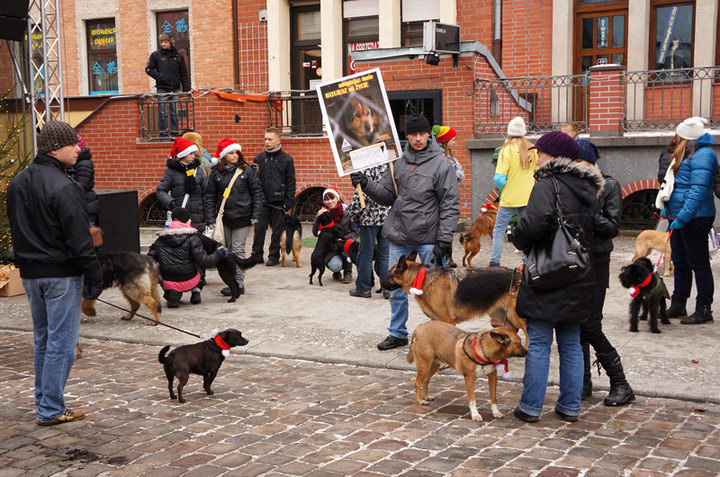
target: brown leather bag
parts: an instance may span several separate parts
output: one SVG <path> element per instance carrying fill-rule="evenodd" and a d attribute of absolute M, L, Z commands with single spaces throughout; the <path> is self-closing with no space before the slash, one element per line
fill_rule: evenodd
<path fill-rule="evenodd" d="M 89 229 L 94 247 L 96 248 L 101 246 L 103 243 L 103 233 L 100 227 L 94 226 L 90 226 Z"/>

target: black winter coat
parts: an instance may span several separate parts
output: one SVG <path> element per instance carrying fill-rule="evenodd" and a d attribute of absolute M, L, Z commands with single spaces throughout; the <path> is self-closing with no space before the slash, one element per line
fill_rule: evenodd
<path fill-rule="evenodd" d="M 527 208 L 511 235 L 511 241 L 518 249 L 527 251 L 538 241 L 544 238 L 556 228 L 555 191 L 550 175 L 556 178 L 566 221 L 580 226 L 583 232 L 583 239 L 586 243 L 592 233 L 594 209 L 598 194 L 604 183 L 602 175 L 597 169 L 586 167 L 567 158 L 556 158 L 541 167 L 536 174 L 537 181 L 530 195 Z M 554 323 L 575 323 L 582 324 L 594 316 L 594 280 L 592 271 L 581 280 L 557 289 L 545 291 L 537 290 L 521 283 L 518 295 L 516 309 L 518 314 L 528 320 L 548 321 Z"/>
<path fill-rule="evenodd" d="M 263 193 L 261 184 L 253 168 L 246 166 L 235 181 L 225 204 L 223 219 L 223 225 L 231 229 L 251 226 L 251 219 L 260 219 L 262 212 Z M 205 194 L 205 215 L 210 223 L 214 223 L 223 200 L 223 194 L 236 172 L 221 173 L 215 166 L 210 174 Z"/>
<path fill-rule="evenodd" d="M 201 270 L 215 265 L 223 257 L 216 252 L 208 256 L 203 247 L 198 231 L 193 228 L 180 228 L 176 229 L 167 229 L 159 233 L 159 238 L 151 245 L 148 255 L 158 262 L 161 276 L 164 280 L 175 281 L 184 281 L 192 279 Z"/>
<path fill-rule="evenodd" d="M 161 48 L 153 52 L 148 59 L 145 70 L 148 75 L 155 79 L 157 88 L 169 89 L 173 90 L 182 89 L 182 91 L 190 91 L 190 83 L 187 69 L 184 58 L 174 46 L 169 49 L 165 49 Z"/>
<path fill-rule="evenodd" d="M 88 147 L 79 152 L 77 163 L 73 166 L 74 178 L 82 188 L 86 203 L 89 221 L 94 224 L 98 224 L 100 209 L 99 201 L 97 195 L 94 190 L 95 181 L 94 180 L 94 165 L 92 161 L 92 155 Z"/>
<path fill-rule="evenodd" d="M 207 178 L 201 168 L 199 159 L 195 159 L 191 164 L 187 165 L 174 158 L 168 158 L 166 162 L 167 168 L 157 187 L 156 197 L 167 209 L 171 210 L 182 205 L 186 192 L 186 171 L 195 170 L 196 188 L 190 192 L 185 208 L 190 212 L 193 226 L 200 231 L 204 230 L 204 222 L 213 223 L 216 217 L 205 217 L 204 201 L 205 191 L 207 187 Z"/>
<path fill-rule="evenodd" d="M 264 151 L 258 154 L 254 159 L 253 164 L 258 165 L 258 174 L 262 187 L 265 199 L 265 203 L 279 207 L 283 207 L 284 211 L 290 210 L 294 204 L 295 198 L 296 182 L 293 158 L 281 149 L 272 152 Z"/>
<path fill-rule="evenodd" d="M 50 156 L 38 154 L 32 164 L 20 173 L 10 184 L 7 191 L 7 209 L 13 242 L 15 261 L 23 278 L 69 277 L 83 275 L 88 286 L 102 284 L 102 271 L 90 235 L 84 197 L 78 184 L 69 177 L 63 165 L 56 159 Z"/>
<path fill-rule="evenodd" d="M 622 196 L 619 184 L 615 179 L 608 175 L 602 174 L 605 181 L 604 186 L 597 200 L 593 217 L 593 231 L 590 241 L 592 255 L 594 263 L 609 263 L 610 259 L 610 253 L 614 247 L 612 239 L 618 235 L 620 230 L 620 223 L 622 212 Z"/>

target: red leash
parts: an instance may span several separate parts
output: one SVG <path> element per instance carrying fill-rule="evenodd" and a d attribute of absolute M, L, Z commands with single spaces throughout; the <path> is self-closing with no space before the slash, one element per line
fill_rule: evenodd
<path fill-rule="evenodd" d="M 661 251 L 659 258 L 655 266 L 654 271 L 657 272 L 661 261 L 665 252 L 668 243 L 671 235 L 673 231 L 672 227 L 668 232 L 668 236 L 662 250 Z"/>

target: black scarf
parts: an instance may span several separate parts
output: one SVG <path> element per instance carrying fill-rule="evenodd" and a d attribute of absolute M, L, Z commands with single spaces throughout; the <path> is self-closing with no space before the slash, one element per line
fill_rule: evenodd
<path fill-rule="evenodd" d="M 197 188 L 197 184 L 195 176 L 195 172 L 189 175 L 186 173 L 191 170 L 196 171 L 199 166 L 200 168 L 200 162 L 198 158 L 196 158 L 189 164 L 184 164 L 180 159 L 169 158 L 166 163 L 169 168 L 177 170 L 183 173 L 185 177 L 184 186 L 184 190 L 186 194 L 190 194 Z"/>

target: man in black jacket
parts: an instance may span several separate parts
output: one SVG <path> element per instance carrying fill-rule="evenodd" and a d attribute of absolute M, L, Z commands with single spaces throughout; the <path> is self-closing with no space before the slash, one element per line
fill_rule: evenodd
<path fill-rule="evenodd" d="M 293 158 L 282 150 L 280 142 L 281 131 L 274 127 L 268 127 L 265 132 L 264 138 L 265 150 L 255 157 L 253 163 L 258 169 L 258 175 L 261 182 L 264 196 L 262 215 L 259 222 L 255 224 L 255 228 L 252 254 L 261 264 L 263 255 L 265 236 L 268 224 L 273 228 L 268 253 L 267 266 L 274 266 L 279 263 L 280 253 L 280 238 L 284 222 L 284 214 L 294 206 L 296 182 Z"/>
<path fill-rule="evenodd" d="M 53 425 L 82 419 L 86 414 L 82 411 L 72 411 L 65 406 L 64 389 L 74 361 L 79 332 L 81 298 L 96 299 L 102 291 L 102 271 L 97 257 L 94 252 L 82 189 L 68 175 L 68 170 L 75 164 L 80 151 L 77 134 L 69 124 L 57 121 L 49 121 L 38 135 L 37 146 L 38 153 L 32 164 L 20 173 L 8 187 L 7 204 L 15 257 L 29 302 L 34 334 L 35 403 L 37 407 L 37 423 L 42 426 Z"/>
<path fill-rule="evenodd" d="M 168 136 L 167 123 L 167 108 L 170 104 L 171 126 L 170 135 L 178 136 L 177 107 L 178 97 L 174 93 L 190 91 L 190 83 L 184 58 L 175 47 L 174 37 L 164 33 L 159 36 L 161 48 L 153 52 L 149 58 L 145 70 L 147 74 L 156 80 L 159 104 L 158 113 L 160 136 Z"/>

